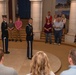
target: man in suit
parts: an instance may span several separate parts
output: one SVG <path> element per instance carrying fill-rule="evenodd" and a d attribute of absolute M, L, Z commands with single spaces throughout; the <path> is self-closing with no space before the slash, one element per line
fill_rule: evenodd
<path fill-rule="evenodd" d="M 19 75 L 17 73 L 13 68 L 7 67 L 3 65 L 4 55 L 3 51 L 0 49 L 0 75 Z"/>
<path fill-rule="evenodd" d="M 8 31 L 7 20 L 7 16 L 6 15 L 2 15 L 3 21 L 1 24 L 1 26 L 2 38 L 3 47 L 3 51 L 7 54 L 11 53 L 8 51 Z"/>
<path fill-rule="evenodd" d="M 31 18 L 30 17 L 28 25 L 26 27 L 26 35 L 27 47 L 27 55 L 28 59 L 31 59 L 32 57 L 32 48 L 33 36 L 33 26 L 32 28 L 33 19 Z"/>

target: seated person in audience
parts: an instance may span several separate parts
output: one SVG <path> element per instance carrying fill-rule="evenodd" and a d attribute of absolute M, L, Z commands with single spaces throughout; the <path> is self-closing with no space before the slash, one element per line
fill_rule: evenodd
<path fill-rule="evenodd" d="M 29 75 L 55 75 L 51 69 L 50 66 L 49 60 L 47 56 L 43 51 L 40 51 L 36 53 L 33 57 L 31 63 L 31 69 L 30 74 L 26 74 Z"/>
<path fill-rule="evenodd" d="M 4 54 L 2 50 L 0 48 L 0 75 L 19 75 L 17 73 L 13 68 L 4 66 L 3 64 L 4 58 Z"/>
<path fill-rule="evenodd" d="M 10 40 L 14 41 L 13 36 L 14 24 L 12 21 L 12 19 L 10 19 L 8 26 L 9 37 L 9 41 L 12 41 Z"/>
<path fill-rule="evenodd" d="M 68 70 L 66 70 L 60 73 L 62 74 L 59 75 L 76 75 L 76 49 L 72 49 L 69 54 L 68 57 L 68 61 L 70 65 Z"/>
<path fill-rule="evenodd" d="M 50 45 L 52 42 L 51 37 L 52 29 L 52 25 L 49 20 L 48 20 L 46 24 L 44 26 L 44 30 L 46 38 L 44 39 L 46 40 L 45 43 L 49 42 L 47 41 L 49 40 Z"/>

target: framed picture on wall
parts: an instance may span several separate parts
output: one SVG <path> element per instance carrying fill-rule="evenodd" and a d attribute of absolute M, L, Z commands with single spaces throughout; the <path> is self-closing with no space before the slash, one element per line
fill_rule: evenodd
<path fill-rule="evenodd" d="M 66 18 L 69 19 L 70 10 L 70 6 L 71 0 L 56 0 L 55 10 L 55 14 L 62 15 L 60 14 L 65 14 Z"/>
<path fill-rule="evenodd" d="M 68 0 L 56 0 L 56 6 L 54 7 L 59 8 L 70 8 L 70 2 L 72 1 Z"/>

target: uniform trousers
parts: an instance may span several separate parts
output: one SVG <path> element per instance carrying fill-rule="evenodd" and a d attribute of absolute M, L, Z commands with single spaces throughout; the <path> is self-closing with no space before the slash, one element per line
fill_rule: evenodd
<path fill-rule="evenodd" d="M 3 47 L 3 52 L 8 52 L 8 38 L 7 37 L 3 37 L 2 39 Z"/>
<path fill-rule="evenodd" d="M 27 41 L 27 55 L 28 59 L 31 59 L 32 57 L 32 41 Z"/>

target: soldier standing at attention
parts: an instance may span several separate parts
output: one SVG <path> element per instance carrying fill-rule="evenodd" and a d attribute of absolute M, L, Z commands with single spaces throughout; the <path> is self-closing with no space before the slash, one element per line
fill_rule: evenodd
<path fill-rule="evenodd" d="M 2 15 L 3 21 L 1 24 L 1 26 L 2 38 L 3 47 L 3 51 L 7 54 L 11 53 L 8 51 L 8 29 L 7 20 L 7 16 L 6 15 Z"/>
<path fill-rule="evenodd" d="M 32 57 L 32 49 L 33 37 L 33 26 L 32 28 L 33 19 L 31 18 L 30 17 L 28 25 L 26 27 L 26 35 L 27 47 L 27 55 L 28 59 L 31 59 Z"/>

